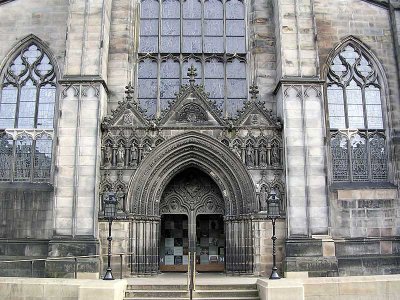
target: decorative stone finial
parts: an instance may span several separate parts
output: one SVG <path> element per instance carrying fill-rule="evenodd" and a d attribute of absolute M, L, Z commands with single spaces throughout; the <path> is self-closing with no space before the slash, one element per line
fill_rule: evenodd
<path fill-rule="evenodd" d="M 257 100 L 257 96 L 259 93 L 258 87 L 255 83 L 254 81 L 253 83 L 250 87 L 250 90 L 251 98 L 254 102 L 255 101 Z"/>
<path fill-rule="evenodd" d="M 129 83 L 125 88 L 126 100 L 128 101 L 132 101 L 133 97 L 134 89 L 130 81 Z"/>
<path fill-rule="evenodd" d="M 196 71 L 198 70 L 193 66 L 193 63 L 190 68 L 188 70 L 187 76 L 189 76 L 189 83 L 192 84 L 195 82 L 195 78 L 197 75 Z"/>

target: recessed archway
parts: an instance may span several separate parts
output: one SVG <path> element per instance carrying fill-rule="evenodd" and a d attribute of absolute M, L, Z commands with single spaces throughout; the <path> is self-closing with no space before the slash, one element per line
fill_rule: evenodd
<path fill-rule="evenodd" d="M 131 180 L 128 196 L 130 210 L 134 215 L 145 216 L 159 216 L 159 206 L 162 194 L 169 181 L 177 174 L 183 170 L 194 166 L 210 176 L 216 183 L 219 187 L 224 198 L 225 210 L 225 216 L 237 216 L 251 213 L 257 211 L 257 206 L 254 185 L 242 161 L 227 147 L 217 140 L 209 136 L 196 132 L 189 132 L 174 137 L 162 143 L 145 158 Z"/>

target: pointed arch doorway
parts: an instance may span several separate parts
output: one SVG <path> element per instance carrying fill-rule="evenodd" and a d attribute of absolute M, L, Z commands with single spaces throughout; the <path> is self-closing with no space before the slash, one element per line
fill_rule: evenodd
<path fill-rule="evenodd" d="M 196 270 L 202 272 L 223 272 L 225 269 L 225 244 L 224 223 L 223 219 L 224 211 L 224 201 L 220 190 L 216 183 L 207 175 L 199 169 L 191 167 L 177 174 L 170 182 L 165 189 L 161 198 L 160 207 L 161 223 L 160 238 L 159 263 L 161 272 L 186 272 L 189 259 L 189 253 L 196 256 Z"/>
<path fill-rule="evenodd" d="M 200 223 L 201 215 L 223 215 L 225 238 L 224 260 L 225 272 L 229 274 L 253 274 L 254 251 L 253 246 L 254 233 L 252 227 L 252 214 L 257 211 L 257 204 L 254 184 L 245 166 L 238 156 L 222 143 L 210 136 L 197 132 L 189 131 L 173 137 L 162 143 L 145 157 L 131 179 L 129 191 L 127 196 L 130 213 L 130 247 L 132 253 L 130 265 L 132 274 L 152 274 L 160 272 L 161 228 L 163 215 L 186 215 L 188 222 L 188 234 L 191 227 L 191 246 L 193 251 L 197 250 L 195 225 L 198 217 Z M 191 196 L 186 198 L 172 197 L 169 201 L 169 211 L 162 212 L 163 206 L 167 202 L 162 199 L 169 185 L 177 178 L 187 170 L 193 168 L 198 172 L 194 176 L 197 180 L 198 174 L 203 174 L 215 184 L 222 200 L 220 205 L 218 200 L 198 202 L 196 197 Z M 196 194 L 196 188 L 189 185 L 186 192 Z M 216 206 L 216 211 L 210 213 L 212 204 Z"/>

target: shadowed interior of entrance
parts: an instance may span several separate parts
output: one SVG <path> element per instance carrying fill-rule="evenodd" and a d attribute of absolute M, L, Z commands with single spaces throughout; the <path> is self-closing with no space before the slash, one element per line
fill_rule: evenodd
<path fill-rule="evenodd" d="M 161 221 L 160 240 L 160 271 L 186 271 L 189 259 L 189 255 L 196 257 L 196 269 L 199 271 L 224 271 L 225 259 L 225 241 L 223 215 L 224 215 L 224 203 L 221 192 L 215 182 L 207 175 L 200 170 L 195 168 L 188 168 L 174 177 L 167 186 L 163 194 L 160 206 Z"/>

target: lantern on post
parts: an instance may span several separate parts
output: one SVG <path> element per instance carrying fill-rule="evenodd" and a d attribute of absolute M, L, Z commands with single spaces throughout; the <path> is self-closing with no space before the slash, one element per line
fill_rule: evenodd
<path fill-rule="evenodd" d="M 269 278 L 270 279 L 280 279 L 280 277 L 278 273 L 277 274 L 276 259 L 276 249 L 275 244 L 277 237 L 276 239 L 275 232 L 275 225 L 276 221 L 280 216 L 280 200 L 277 196 L 276 190 L 272 189 L 268 197 L 267 202 L 267 218 L 272 220 L 272 226 L 273 232 L 271 237 L 273 246 L 272 250 L 273 260 L 273 265 L 271 274 Z"/>
<path fill-rule="evenodd" d="M 114 279 L 112 274 L 111 263 L 111 245 L 112 237 L 111 233 L 112 223 L 116 216 L 116 211 L 117 203 L 116 196 L 114 192 L 109 192 L 108 195 L 104 201 L 104 216 L 107 220 L 108 218 L 109 226 L 109 235 L 107 239 L 108 241 L 108 266 L 105 274 L 103 278 L 103 280 L 112 280 Z"/>

